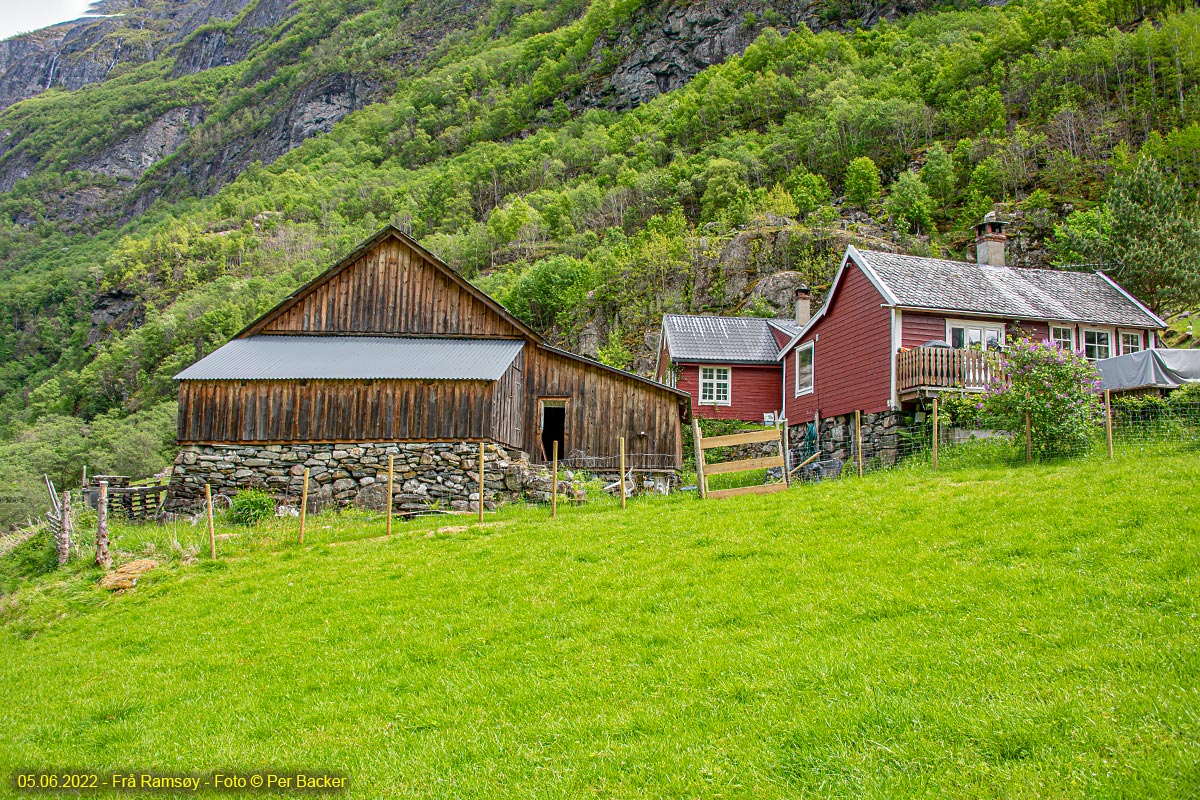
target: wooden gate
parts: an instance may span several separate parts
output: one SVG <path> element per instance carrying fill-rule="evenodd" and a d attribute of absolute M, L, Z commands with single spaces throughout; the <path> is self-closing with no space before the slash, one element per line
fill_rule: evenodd
<path fill-rule="evenodd" d="M 786 489 L 789 485 L 789 477 L 786 465 L 787 441 L 787 423 L 785 418 L 777 428 L 704 438 L 697 420 L 692 418 L 698 487 L 701 498 L 717 499 L 739 495 L 754 494 L 768 494 Z M 782 479 L 778 482 L 726 489 L 708 490 L 708 479 L 710 475 L 772 468 L 781 467 Z M 779 441 L 780 455 L 769 456 L 710 464 L 706 463 L 706 451 L 716 448 L 766 442 Z"/>

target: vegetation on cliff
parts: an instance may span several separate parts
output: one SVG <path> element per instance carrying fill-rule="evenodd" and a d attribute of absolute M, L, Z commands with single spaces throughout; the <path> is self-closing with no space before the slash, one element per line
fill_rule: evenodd
<path fill-rule="evenodd" d="M 650 356 L 646 338 L 665 310 L 774 314 L 782 309 L 760 291 L 764 278 L 783 271 L 820 288 L 848 240 L 908 251 L 962 255 L 970 225 L 998 204 L 1014 218 L 1012 258 L 1018 265 L 1103 265 L 1166 313 L 1196 304 L 1197 198 L 1200 183 L 1200 13 L 1190 4 L 1027 0 L 996 8 L 966 3 L 861 29 L 779 32 L 769 25 L 743 53 L 630 111 L 586 108 L 579 101 L 593 83 L 609 80 L 619 56 L 607 44 L 654 9 L 641 2 L 495 4 L 471 32 L 446 38 L 407 73 L 374 49 L 403 18 L 390 5 L 367 13 L 347 2 L 304 3 L 285 35 L 262 45 L 241 63 L 174 78 L 167 58 L 77 93 L 50 92 L 0 113 L 0 124 L 47 138 L 42 165 L 1 197 L 0 424 L 7 439 L 35 436 L 39 420 L 115 418 L 171 406 L 173 375 L 386 222 L 396 223 L 557 342 L 641 369 Z M 96 190 L 95 175 L 71 168 L 108 126 L 145 125 L 160 109 L 215 97 L 200 138 L 211 153 L 244 135 L 270 137 L 279 121 L 265 86 L 365 70 L 369 65 L 386 95 L 267 165 L 253 163 L 211 196 L 198 197 L 182 151 L 149 169 L 131 197 L 163 197 L 140 214 L 132 206 L 62 217 L 70 202 Z M 822 4 L 821 17 L 834 25 L 857 14 L 854 4 Z"/>

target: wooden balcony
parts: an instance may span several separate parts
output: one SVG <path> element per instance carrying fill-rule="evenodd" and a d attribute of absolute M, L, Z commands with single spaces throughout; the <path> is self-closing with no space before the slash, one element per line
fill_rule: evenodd
<path fill-rule="evenodd" d="M 948 391 L 967 392 L 981 392 L 990 384 L 996 372 L 986 352 L 978 350 L 929 347 L 921 347 L 897 353 L 897 390 L 901 400 L 934 395 Z"/>

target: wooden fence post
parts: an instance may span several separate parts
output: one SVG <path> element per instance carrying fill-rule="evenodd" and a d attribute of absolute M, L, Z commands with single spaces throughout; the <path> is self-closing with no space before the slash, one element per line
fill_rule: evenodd
<path fill-rule="evenodd" d="M 626 464 L 625 441 L 625 437 L 619 437 L 619 459 L 620 477 L 619 481 L 620 487 L 620 503 L 623 510 L 626 506 Z"/>
<path fill-rule="evenodd" d="M 71 494 L 69 490 L 62 493 L 60 526 L 56 539 L 58 566 L 63 567 L 68 562 L 72 530 L 71 507 Z"/>
<path fill-rule="evenodd" d="M 479 471 L 478 486 L 479 490 L 478 509 L 478 520 L 482 523 L 484 512 L 485 467 L 485 444 L 481 439 L 479 453 Z"/>
<path fill-rule="evenodd" d="M 394 475 L 394 455 L 389 453 L 388 460 L 388 477 L 387 494 L 386 513 L 387 517 L 386 524 L 386 532 L 389 537 L 392 533 L 392 523 Z"/>
<path fill-rule="evenodd" d="M 704 474 L 704 452 L 702 446 L 702 433 L 696 417 L 693 417 L 692 421 L 698 491 L 699 495 L 702 499 L 707 497 L 707 491 L 706 478 Z"/>
<path fill-rule="evenodd" d="M 558 472 L 558 440 L 554 439 L 552 445 L 552 518 L 556 517 L 557 511 L 557 494 Z"/>
<path fill-rule="evenodd" d="M 1026 457 L 1026 463 L 1032 463 L 1032 447 L 1031 424 L 1031 417 L 1030 412 L 1026 411 L 1025 414 L 1025 435 Z"/>
<path fill-rule="evenodd" d="M 938 461 L 940 433 L 939 426 L 939 399 L 935 396 L 933 399 L 933 432 L 932 455 L 932 468 L 935 472 L 938 468 Z"/>
<path fill-rule="evenodd" d="M 861 431 L 861 412 L 856 409 L 855 417 L 857 461 L 858 475 L 861 479 L 863 473 L 862 440 Z"/>
<path fill-rule="evenodd" d="M 304 471 L 299 524 L 299 530 L 298 543 L 302 545 L 304 540 L 309 485 L 310 469 L 306 467 Z M 391 503 L 389 494 L 389 526 L 390 524 L 390 515 Z"/>
<path fill-rule="evenodd" d="M 216 546 L 213 507 L 210 484 L 205 484 L 207 520 L 210 544 L 210 558 L 216 559 Z"/>
<path fill-rule="evenodd" d="M 108 481 L 99 481 L 99 495 L 97 509 L 97 539 L 95 564 L 107 568 L 111 566 L 111 557 L 109 551 L 108 520 Z"/>
<path fill-rule="evenodd" d="M 790 476 L 788 460 L 788 455 L 789 451 L 788 444 L 788 427 L 787 418 L 782 418 L 780 424 L 781 456 L 783 460 L 783 465 L 782 469 L 785 486 L 790 487 Z"/>
<path fill-rule="evenodd" d="M 1107 454 L 1109 459 L 1113 459 L 1113 441 L 1112 414 L 1110 390 L 1106 389 L 1104 393 L 1105 415 L 1106 432 Z"/>

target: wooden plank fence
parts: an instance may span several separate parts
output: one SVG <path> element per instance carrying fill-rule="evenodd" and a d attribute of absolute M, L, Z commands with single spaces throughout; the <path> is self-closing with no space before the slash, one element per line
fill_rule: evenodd
<path fill-rule="evenodd" d="M 697 420 L 693 418 L 693 432 L 696 457 L 697 481 L 700 497 L 707 499 L 718 499 L 740 495 L 767 494 L 787 489 L 791 481 L 786 466 L 787 440 L 787 421 L 782 419 L 780 427 L 713 437 L 704 437 Z M 784 478 L 779 482 L 725 489 L 711 490 L 708 485 L 708 476 L 780 467 Z M 710 449 L 776 441 L 780 446 L 780 455 L 758 457 L 708 464 L 706 454 Z"/>

